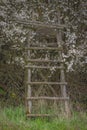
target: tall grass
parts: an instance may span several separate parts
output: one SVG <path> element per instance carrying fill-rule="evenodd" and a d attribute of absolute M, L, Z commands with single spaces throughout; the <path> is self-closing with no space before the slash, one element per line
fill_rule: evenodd
<path fill-rule="evenodd" d="M 0 109 L 0 130 L 87 130 L 87 115 L 84 113 L 79 113 L 81 114 L 75 113 L 73 113 L 72 117 L 69 119 L 63 118 L 65 117 L 53 118 L 48 119 L 50 118 L 41 119 L 43 118 L 30 119 L 26 119 L 26 115 L 25 114 L 24 109 L 21 105 L 20 107 L 15 107 L 17 108 L 12 107 L 8 108 Z"/>

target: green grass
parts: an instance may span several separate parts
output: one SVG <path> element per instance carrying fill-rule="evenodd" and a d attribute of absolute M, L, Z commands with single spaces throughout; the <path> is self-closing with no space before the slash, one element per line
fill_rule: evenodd
<path fill-rule="evenodd" d="M 23 107 L 21 105 L 20 107 L 12 108 L 13 107 L 8 108 L 0 109 L 0 130 L 87 130 L 87 115 L 84 113 L 73 113 L 72 117 L 69 119 L 67 119 L 63 117 L 47 119 L 48 118 L 43 119 L 39 118 L 33 119 L 35 118 L 31 119 L 26 119 L 26 118 Z"/>

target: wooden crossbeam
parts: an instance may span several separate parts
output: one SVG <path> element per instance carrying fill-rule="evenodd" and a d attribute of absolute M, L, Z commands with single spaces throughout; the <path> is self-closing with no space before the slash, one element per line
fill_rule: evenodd
<path fill-rule="evenodd" d="M 25 66 L 25 68 L 29 68 L 34 69 L 32 68 L 39 69 L 53 69 L 51 68 L 56 69 L 62 69 L 62 67 L 61 66 L 57 67 L 59 66 Z"/>
<path fill-rule="evenodd" d="M 26 49 L 29 50 L 27 49 L 32 50 L 63 50 L 60 48 L 54 47 L 56 48 L 52 47 L 31 47 Z"/>
<path fill-rule="evenodd" d="M 26 84 L 35 85 L 45 85 L 43 84 L 50 85 L 66 85 L 68 83 L 64 82 L 29 82 Z"/>
<path fill-rule="evenodd" d="M 60 63 L 64 61 L 56 60 L 51 60 L 39 59 L 28 59 L 28 62 L 39 62 L 43 63 L 41 62 L 46 63 Z"/>
<path fill-rule="evenodd" d="M 26 48 L 26 50 L 62 50 L 62 48 L 54 47 L 28 47 L 30 48 Z"/>
<path fill-rule="evenodd" d="M 61 48 L 57 46 L 59 45 L 55 42 L 46 43 L 44 42 L 45 43 L 41 42 L 32 42 L 31 44 L 30 42 L 30 47 L 46 47 L 44 48 L 48 47 L 57 48 L 55 47 L 59 48 Z M 47 46 L 44 46 L 45 45 Z"/>
<path fill-rule="evenodd" d="M 42 96 L 40 97 L 27 97 L 27 100 L 64 100 L 62 101 L 66 100 L 69 100 L 69 97 L 47 97 L 43 96 L 45 97 Z"/>
<path fill-rule="evenodd" d="M 66 26 L 62 24 L 63 25 L 59 24 L 45 23 L 36 21 L 28 20 L 28 21 L 20 19 L 12 19 L 9 21 L 13 21 L 17 23 L 29 26 L 31 25 L 32 26 L 41 27 L 48 28 L 57 29 L 61 28 L 59 29 L 66 28 Z"/>

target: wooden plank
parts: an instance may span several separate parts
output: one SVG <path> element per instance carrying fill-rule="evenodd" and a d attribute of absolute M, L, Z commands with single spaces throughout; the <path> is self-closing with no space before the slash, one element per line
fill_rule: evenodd
<path fill-rule="evenodd" d="M 33 42 L 29 45 L 33 47 L 45 47 L 46 46 L 46 47 L 53 47 L 53 48 L 56 48 L 57 47 L 58 48 L 58 46 L 56 42 L 50 42 L 50 43 L 47 43 L 46 41 L 44 43 L 43 42 Z M 45 45 L 45 46 L 44 45 Z"/>
<path fill-rule="evenodd" d="M 68 83 L 64 82 L 28 82 L 28 84 L 33 85 L 42 85 L 40 84 L 45 85 L 43 84 L 50 85 L 66 85 Z"/>
<path fill-rule="evenodd" d="M 61 24 L 57 24 L 45 23 L 36 21 L 28 20 L 28 21 L 20 19 L 10 19 L 10 21 L 13 21 L 17 23 L 22 24 L 29 26 L 31 25 L 32 26 L 37 27 L 41 27 L 48 28 L 57 29 L 62 28 L 60 29 L 66 28 L 66 25 Z"/>
<path fill-rule="evenodd" d="M 39 69 L 53 69 L 51 68 L 56 69 L 62 69 L 60 65 L 59 67 L 57 66 L 25 66 L 25 68 L 29 68 L 34 69 L 32 68 Z"/>
<path fill-rule="evenodd" d="M 50 114 L 27 114 L 27 117 L 52 117 L 59 116 L 56 114 L 52 114 L 54 115 Z"/>
<path fill-rule="evenodd" d="M 30 48 L 26 48 L 26 50 L 62 50 L 62 48 L 54 47 L 28 47 Z"/>
<path fill-rule="evenodd" d="M 60 63 L 64 61 L 56 60 L 51 60 L 39 59 L 28 59 L 28 62 L 39 62 L 43 63 L 41 62 L 46 63 L 46 62 L 49 63 L 49 62 L 52 63 Z"/>
<path fill-rule="evenodd" d="M 61 100 L 66 101 L 64 100 L 69 100 L 69 97 L 47 97 L 43 96 L 45 97 L 42 96 L 40 97 L 27 97 L 27 100 Z"/>

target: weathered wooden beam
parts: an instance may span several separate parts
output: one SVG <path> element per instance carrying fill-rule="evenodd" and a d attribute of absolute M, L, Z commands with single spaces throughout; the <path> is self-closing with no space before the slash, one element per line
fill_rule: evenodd
<path fill-rule="evenodd" d="M 40 97 L 27 97 L 27 100 L 69 100 L 69 97 L 47 97 L 43 96 L 45 97 L 42 96 Z"/>
<path fill-rule="evenodd" d="M 48 28 L 57 29 L 62 28 L 60 29 L 65 28 L 66 28 L 66 26 L 62 24 L 57 24 L 45 23 L 36 21 L 28 20 L 29 21 L 24 20 L 20 19 L 22 20 L 18 19 L 10 19 L 10 21 L 13 21 L 17 23 L 29 26 L 31 25 L 33 28 L 33 26 L 40 27 Z"/>
<path fill-rule="evenodd" d="M 62 48 L 54 47 L 28 47 L 30 48 L 26 48 L 26 50 L 62 50 Z"/>
<path fill-rule="evenodd" d="M 62 67 L 61 66 L 57 67 L 59 66 L 25 66 L 25 68 L 29 68 L 34 69 L 32 68 L 39 69 L 53 69 L 51 68 L 56 69 L 62 69 Z"/>
<path fill-rule="evenodd" d="M 43 63 L 41 62 L 46 63 L 60 63 L 64 61 L 56 60 L 50 60 L 38 59 L 28 59 L 28 62 L 39 62 Z"/>
<path fill-rule="evenodd" d="M 61 32 L 61 29 L 59 29 L 57 30 L 57 43 L 60 48 L 62 46 L 61 43 L 62 43 L 62 32 Z M 65 100 L 65 102 L 64 102 L 64 110 L 66 112 L 66 116 L 69 117 L 70 114 L 70 109 L 69 109 L 69 101 L 68 100 Z M 61 96 L 64 97 L 64 98 L 67 97 L 66 85 L 65 84 L 62 84 L 60 85 L 61 86 Z M 60 82 L 65 82 L 65 73 L 64 73 L 64 69 L 62 69 L 60 70 Z M 61 19 L 60 19 L 60 11 L 58 11 L 58 24 L 61 24 Z M 62 57 L 62 52 L 61 51 L 59 51 L 59 58 L 61 60 L 64 58 Z M 63 64 L 61 63 L 61 65 L 63 67 Z M 63 109 L 62 107 L 60 108 Z M 63 106 L 63 105 L 62 106 Z"/>
<path fill-rule="evenodd" d="M 27 112 L 30 113 L 32 112 L 32 101 L 27 101 Z M 31 82 L 31 69 L 28 69 L 27 72 L 27 81 L 25 82 Z M 32 95 L 31 90 L 31 85 L 29 84 L 27 84 L 27 96 L 30 97 L 31 97 L 31 93 Z M 27 41 L 27 47 L 29 48 L 30 47 L 30 43 L 29 34 L 28 32 Z M 27 51 L 27 57 L 26 55 L 27 61 L 29 57 L 30 59 L 31 53 L 30 55 L 30 50 Z M 29 62 L 28 65 L 29 67 Z"/>
<path fill-rule="evenodd" d="M 43 84 L 50 85 L 66 85 L 68 83 L 66 82 L 28 82 L 28 84 L 33 85 L 45 85 Z"/>
<path fill-rule="evenodd" d="M 48 47 L 57 48 L 55 47 L 59 48 L 56 42 L 52 42 L 48 43 L 44 42 L 33 42 L 30 44 L 32 47 Z M 39 34 L 39 36 L 40 36 L 40 35 Z M 44 46 L 44 45 L 45 45 L 46 46 Z"/>

